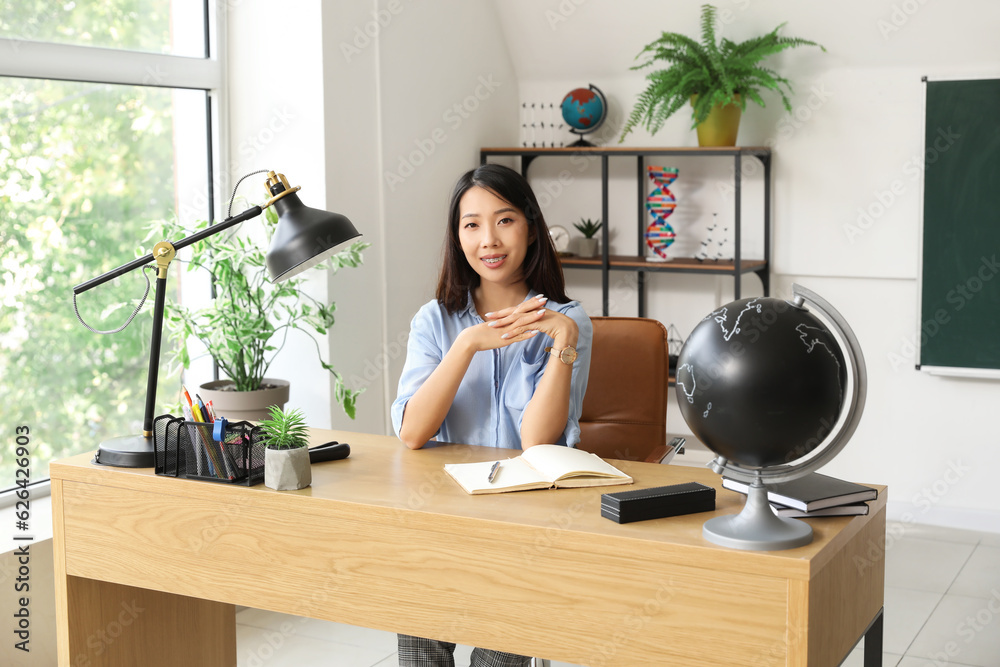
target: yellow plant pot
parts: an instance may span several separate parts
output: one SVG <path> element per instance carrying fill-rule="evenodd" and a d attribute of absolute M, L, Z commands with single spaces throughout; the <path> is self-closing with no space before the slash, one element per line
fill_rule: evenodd
<path fill-rule="evenodd" d="M 706 120 L 696 126 L 699 147 L 727 146 L 735 146 L 738 133 L 741 114 L 741 106 L 737 103 L 732 103 L 725 106 L 717 104 L 711 110 Z M 697 94 L 691 97 L 692 108 L 696 104 Z M 738 102 L 740 96 L 735 96 Z"/>

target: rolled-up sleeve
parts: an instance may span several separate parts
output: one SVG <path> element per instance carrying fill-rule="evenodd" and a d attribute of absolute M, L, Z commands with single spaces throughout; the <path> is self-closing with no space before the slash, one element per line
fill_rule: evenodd
<path fill-rule="evenodd" d="M 578 356 L 572 371 L 567 421 L 561 440 L 552 444 L 563 444 L 573 447 L 580 441 L 580 432 L 579 421 L 582 411 L 583 399 L 587 389 L 592 349 L 593 328 L 591 320 L 582 307 L 576 302 L 572 302 L 555 309 L 571 318 L 578 324 L 579 334 L 576 348 Z M 542 379 L 549 357 L 538 347 L 538 360 L 533 366 L 530 377 L 531 387 L 525 399 L 530 399 Z M 523 406 L 517 417 L 517 428 L 519 433 L 523 422 Z M 552 339 L 546 336 L 545 346 L 552 345 Z"/>
<path fill-rule="evenodd" d="M 398 384 L 397 396 L 391 407 L 391 418 L 394 431 L 399 437 L 403 417 L 407 403 L 442 361 L 444 352 L 435 338 L 435 329 L 433 311 L 436 305 L 433 301 L 421 308 L 412 319 L 407 346 L 407 354 L 403 371 Z"/>
<path fill-rule="evenodd" d="M 580 441 L 580 430 L 579 421 L 582 411 L 583 400 L 587 389 L 592 350 L 593 327 L 590 319 L 580 304 L 575 304 L 564 313 L 577 322 L 579 330 L 578 342 L 576 347 L 578 355 L 572 373 L 568 416 L 564 437 L 567 445 L 574 446 Z"/>

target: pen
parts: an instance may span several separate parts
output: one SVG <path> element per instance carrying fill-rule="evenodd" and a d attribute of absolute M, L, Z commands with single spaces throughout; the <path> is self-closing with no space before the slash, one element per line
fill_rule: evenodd
<path fill-rule="evenodd" d="M 500 468 L 501 462 L 497 460 L 492 466 L 488 478 L 488 482 L 493 483 Z"/>

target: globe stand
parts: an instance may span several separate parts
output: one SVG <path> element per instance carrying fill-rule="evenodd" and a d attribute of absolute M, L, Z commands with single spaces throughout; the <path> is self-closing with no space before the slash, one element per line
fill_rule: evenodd
<path fill-rule="evenodd" d="M 708 520 L 703 526 L 703 538 L 718 545 L 736 549 L 770 551 L 788 549 L 806 545 L 812 541 L 813 531 L 811 526 L 802 521 L 778 517 L 772 509 L 767 496 L 767 490 L 758 477 L 749 487 L 747 500 L 743 509 L 739 514 L 722 516 Z"/>
<path fill-rule="evenodd" d="M 586 140 L 582 137 L 576 141 L 572 143 L 568 144 L 568 147 L 583 147 L 587 148 L 596 147 L 596 145 Z M 574 131 L 575 130 L 570 130 L 571 133 L 580 135 L 584 134 Z"/>
<path fill-rule="evenodd" d="M 698 414 L 704 416 L 712 406 L 712 402 L 689 409 L 700 391 L 689 354 L 692 341 L 697 339 L 699 327 L 692 332 L 678 358 L 677 390 L 683 416 L 699 438 L 718 455 L 708 466 L 716 473 L 750 485 L 745 506 L 739 514 L 712 518 L 703 525 L 703 536 L 707 541 L 730 548 L 749 550 L 780 550 L 806 545 L 812 541 L 812 528 L 804 522 L 777 517 L 769 505 L 765 484 L 778 484 L 800 478 L 821 468 L 841 451 L 853 435 L 862 416 L 867 394 L 867 371 L 860 345 L 850 326 L 835 308 L 820 296 L 797 284 L 792 284 L 793 297 L 786 304 L 794 309 L 808 310 L 805 303 L 811 304 L 829 324 L 830 335 L 841 352 L 846 369 L 847 386 L 851 388 L 848 398 L 844 398 L 834 429 L 822 442 L 799 455 L 795 449 L 785 453 L 790 457 L 784 464 L 764 465 L 756 461 L 732 461 L 712 446 L 711 437 L 705 438 L 699 432 Z M 706 317 L 702 325 L 714 327 L 719 321 Z M 805 343 L 808 326 L 804 329 L 794 329 Z M 682 379 L 681 374 L 686 368 L 690 377 Z M 823 342 L 818 340 L 809 350 Z M 737 301 L 728 305 L 747 304 Z M 740 333 L 737 326 L 731 333 Z"/>

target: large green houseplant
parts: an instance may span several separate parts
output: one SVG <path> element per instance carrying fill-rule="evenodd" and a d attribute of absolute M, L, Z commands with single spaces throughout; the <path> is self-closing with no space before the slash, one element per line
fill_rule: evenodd
<path fill-rule="evenodd" d="M 787 49 L 804 45 L 822 46 L 805 39 L 779 36 L 783 23 L 767 34 L 736 43 L 724 38 L 718 41 L 716 34 L 716 10 L 713 5 L 702 5 L 700 43 L 682 34 L 665 32 L 656 40 L 645 46 L 635 59 L 645 58 L 644 62 L 631 68 L 636 71 L 660 63 L 668 64 L 667 68 L 650 72 L 647 76 L 648 86 L 640 95 L 623 129 L 620 142 L 638 125 L 642 124 L 652 135 L 660 130 L 667 119 L 689 102 L 693 108 L 693 127 L 700 127 L 709 120 L 710 114 L 731 112 L 738 128 L 739 113 L 745 109 L 748 98 L 764 108 L 765 104 L 760 92 L 765 89 L 779 92 L 786 110 L 791 111 L 791 103 L 786 93 L 793 92 L 789 81 L 772 70 L 760 64 L 763 59 Z M 705 143 L 699 135 L 701 145 L 735 145 L 735 131 L 730 143 Z"/>
<path fill-rule="evenodd" d="M 175 361 L 187 369 L 191 363 L 186 343 L 192 335 L 204 344 L 209 354 L 229 380 L 224 389 L 239 392 L 255 392 L 266 388 L 266 374 L 275 357 L 283 348 L 292 329 L 303 331 L 316 345 L 318 361 L 334 378 L 335 398 L 350 418 L 354 419 L 357 396 L 362 392 L 348 388 L 332 365 L 324 361 L 315 334 L 324 335 L 335 322 L 335 303 L 322 303 L 303 292 L 303 278 L 293 278 L 276 284 L 268 278 L 265 262 L 265 250 L 277 223 L 277 214 L 272 206 L 264 210 L 263 221 L 268 243 L 260 244 L 242 237 L 234 229 L 193 244 L 187 270 L 206 270 L 212 275 L 216 296 L 207 307 L 195 310 L 176 303 L 167 303 L 165 318 L 177 350 Z M 336 271 L 343 267 L 356 267 L 362 263 L 362 251 L 371 244 L 357 241 L 316 268 Z M 191 233 L 175 224 L 156 224 L 147 238 L 170 238 Z M 197 227 L 204 228 L 208 223 L 203 221 Z"/>

